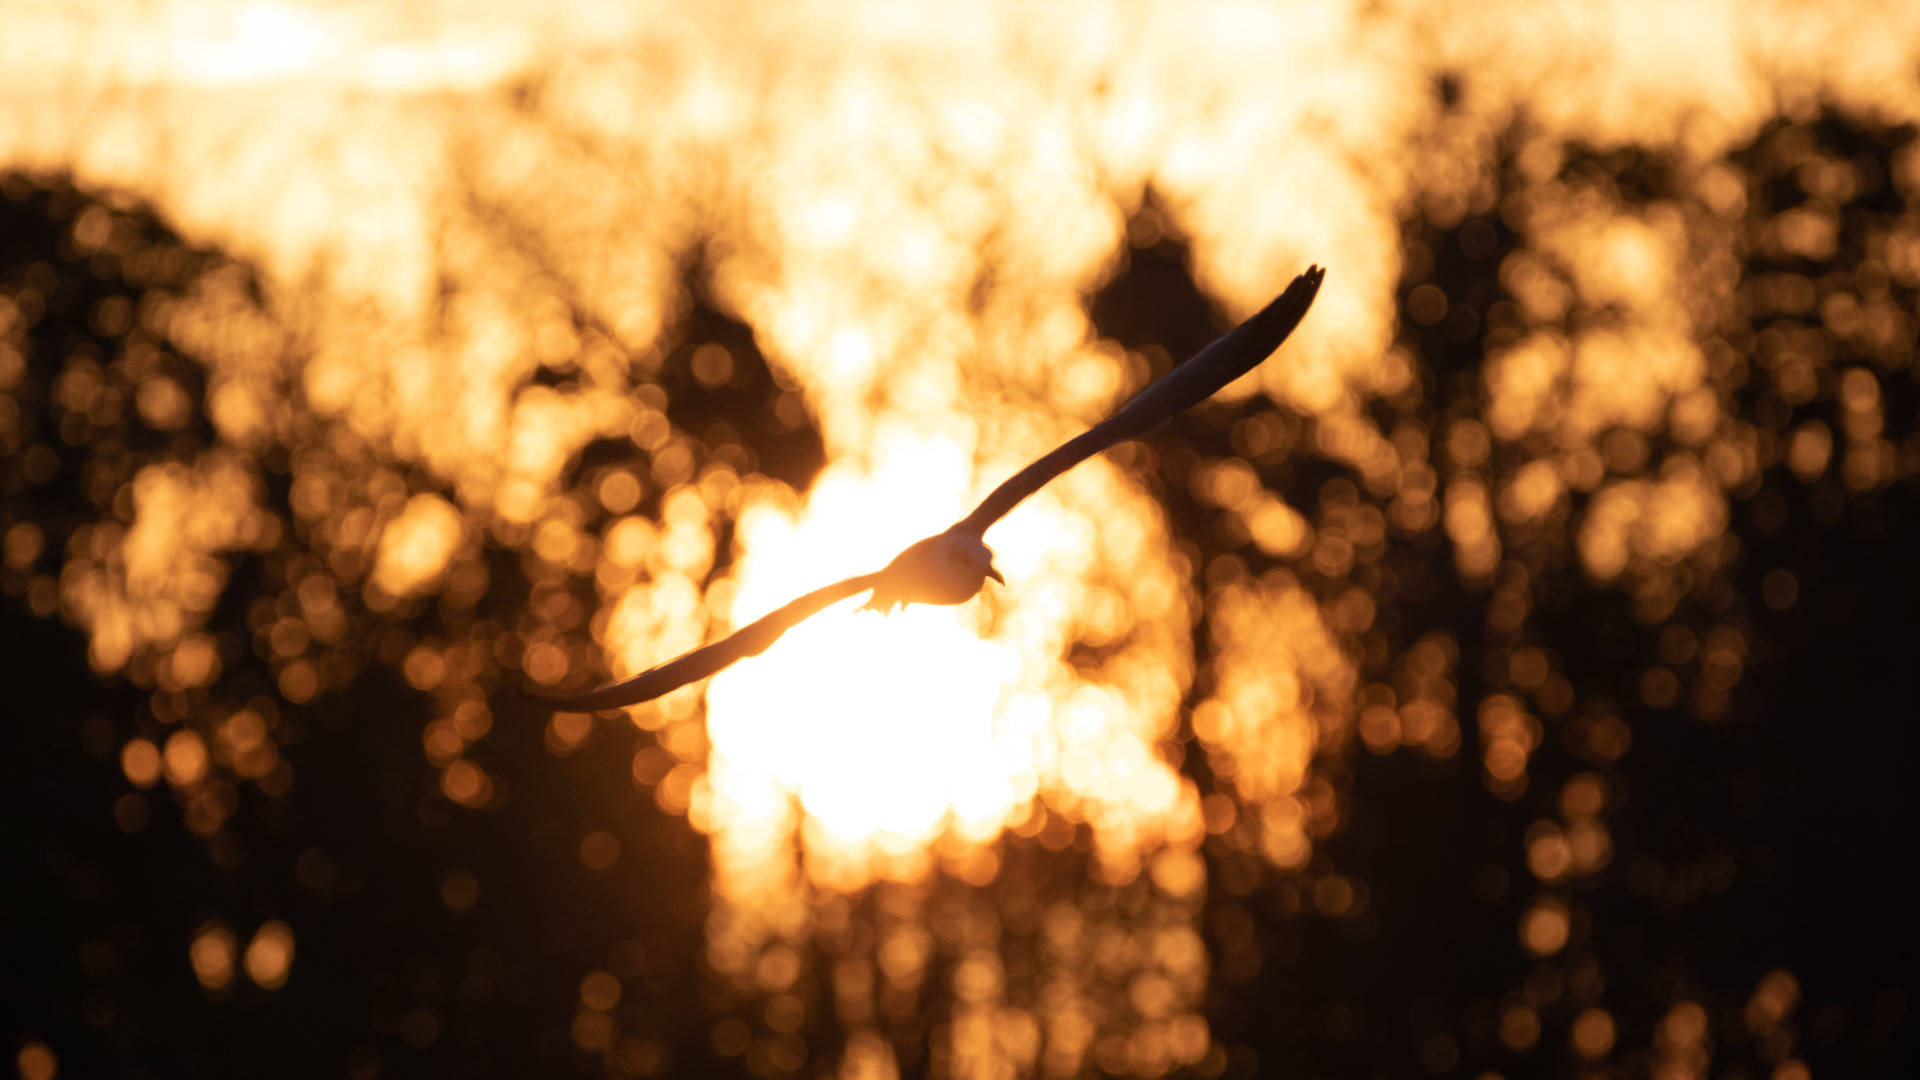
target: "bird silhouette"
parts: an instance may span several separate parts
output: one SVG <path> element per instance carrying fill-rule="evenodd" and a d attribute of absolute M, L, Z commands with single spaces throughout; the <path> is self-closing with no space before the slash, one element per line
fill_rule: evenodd
<path fill-rule="evenodd" d="M 642 703 L 709 676 L 742 659 L 761 654 L 792 626 L 840 600 L 871 590 L 869 601 L 861 608 L 889 613 L 911 603 L 954 605 L 975 597 L 988 578 L 1004 583 L 982 534 L 1037 489 L 1080 462 L 1120 442 L 1142 436 L 1171 417 L 1195 405 L 1262 362 L 1297 327 L 1317 293 L 1325 273 L 1316 264 L 1300 275 L 1276 298 L 1252 316 L 1143 389 L 1109 417 L 1030 464 L 993 490 L 972 512 L 944 531 L 909 545 L 880 570 L 817 588 L 720 639 L 617 683 L 571 695 L 529 694 L 539 704 L 566 711 L 597 711 Z"/>

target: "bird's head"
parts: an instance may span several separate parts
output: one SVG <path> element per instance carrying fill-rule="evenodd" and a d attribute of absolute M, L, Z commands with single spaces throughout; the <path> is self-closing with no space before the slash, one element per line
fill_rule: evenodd
<path fill-rule="evenodd" d="M 993 553 L 975 532 L 952 530 L 918 541 L 905 549 L 882 570 L 867 607 L 887 612 L 909 603 L 952 605 L 962 603 L 978 593 L 988 578 L 1004 584 L 1004 579 L 993 564 Z"/>

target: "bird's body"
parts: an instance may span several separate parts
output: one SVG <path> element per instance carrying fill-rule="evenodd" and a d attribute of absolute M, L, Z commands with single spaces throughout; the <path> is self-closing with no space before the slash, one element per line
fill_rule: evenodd
<path fill-rule="evenodd" d="M 1088 457 L 1122 441 L 1141 436 L 1174 415 L 1202 401 L 1264 360 L 1303 318 L 1321 283 L 1323 271 L 1316 266 L 1304 273 L 1265 308 L 1135 395 L 1111 416 L 1021 470 L 990 493 L 972 512 L 947 530 L 911 544 L 880 570 L 816 589 L 721 639 L 624 681 L 574 696 L 535 696 L 541 703 L 555 708 L 590 711 L 637 704 L 713 674 L 737 660 L 761 653 L 792 625 L 844 598 L 872 590 L 866 608 L 888 613 L 911 603 L 955 605 L 973 598 L 990 578 L 1004 583 L 982 538 L 986 529 L 1047 482 Z"/>
<path fill-rule="evenodd" d="M 1005 583 L 992 562 L 992 553 L 977 534 L 953 529 L 916 542 L 900 552 L 877 576 L 869 602 L 862 608 L 890 613 L 910 603 L 954 605 L 967 601 L 979 592 L 988 578 Z"/>

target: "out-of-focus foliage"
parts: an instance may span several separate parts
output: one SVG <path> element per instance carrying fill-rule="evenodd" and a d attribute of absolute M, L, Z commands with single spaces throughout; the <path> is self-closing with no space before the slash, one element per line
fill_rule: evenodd
<path fill-rule="evenodd" d="M 1805 1075 L 1808 1063 L 1884 1063 L 1907 1005 L 1893 960 L 1850 976 L 1820 945 L 1911 955 L 1911 914 L 1874 888 L 1885 841 L 1847 809 L 1875 805 L 1915 698 L 1900 677 L 1915 631 L 1884 620 L 1914 603 L 1919 226 L 1914 13 L 1563 11 L 1190 7 L 968 8 L 917 27 L 881 5 L 450 18 L 342 7 L 210 3 L 0 12 L 7 244 L 0 270 L 0 519 L 8 625 L 37 640 L 8 661 L 24 690 L 19 815 L 48 871 L 28 907 L 69 906 L 34 968 L 52 986 L 21 1037 L 20 1073 L 165 1053 L 199 1072 L 328 1059 L 354 1076 L 463 1067 L 862 1076 L 1385 1070 Z M 871 568 L 1200 345 L 1311 259 L 1333 272 L 1297 342 L 1219 400 L 1059 481 L 989 534 L 1010 585 L 962 608 L 815 618 L 763 657 L 608 724 L 518 708 L 504 689 L 623 673 L 694 645 L 823 581 Z"/>

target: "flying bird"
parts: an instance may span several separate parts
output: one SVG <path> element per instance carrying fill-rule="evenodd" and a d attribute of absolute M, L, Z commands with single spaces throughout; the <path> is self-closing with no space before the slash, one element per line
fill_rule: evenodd
<path fill-rule="evenodd" d="M 911 603 L 955 605 L 975 597 L 988 578 L 1005 584 L 982 537 L 987 529 L 1034 492 L 1081 461 L 1123 441 L 1142 436 L 1175 415 L 1199 403 L 1267 358 L 1303 319 L 1323 280 L 1324 271 L 1316 265 L 1297 277 L 1287 289 L 1260 311 L 1142 390 L 1109 417 L 1030 464 L 997 487 L 973 511 L 945 531 L 910 544 L 881 569 L 815 589 L 724 637 L 618 683 L 571 695 L 532 695 L 538 703 L 564 711 L 597 711 L 642 703 L 709 676 L 742 659 L 759 655 L 795 624 L 839 601 L 870 590 L 866 608 L 888 613 Z"/>

